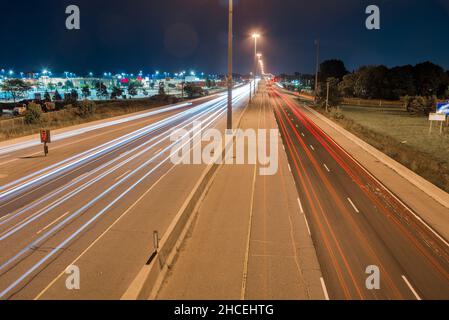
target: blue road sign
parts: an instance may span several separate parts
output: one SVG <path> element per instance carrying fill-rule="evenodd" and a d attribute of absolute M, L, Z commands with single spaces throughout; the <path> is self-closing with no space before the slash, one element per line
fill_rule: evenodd
<path fill-rule="evenodd" d="M 445 102 L 437 103 L 437 113 L 442 114 L 444 114 L 449 115 L 449 101 L 447 102 Z"/>

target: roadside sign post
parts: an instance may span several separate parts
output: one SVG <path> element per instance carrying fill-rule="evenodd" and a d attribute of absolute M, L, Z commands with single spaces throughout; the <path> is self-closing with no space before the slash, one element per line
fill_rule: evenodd
<path fill-rule="evenodd" d="M 449 118 L 448 119 L 449 113 L 449 101 L 447 102 L 438 102 L 437 104 L 436 113 L 430 113 L 429 116 L 430 126 L 429 130 L 429 134 L 431 134 L 434 120 L 435 121 L 440 122 L 440 136 L 443 132 L 443 125 L 448 122 Z"/>
<path fill-rule="evenodd" d="M 440 122 L 440 136 L 443 132 L 443 125 L 445 121 L 446 123 L 446 114 L 432 113 L 430 113 L 429 116 L 430 125 L 429 132 L 429 136 L 432 132 L 433 124 L 433 122 Z"/>
<path fill-rule="evenodd" d="M 47 143 L 51 143 L 51 137 L 50 130 L 47 130 L 43 129 L 41 130 L 40 131 L 40 135 L 41 143 L 45 144 L 44 145 L 44 155 L 47 156 L 49 150 L 48 149 Z"/>

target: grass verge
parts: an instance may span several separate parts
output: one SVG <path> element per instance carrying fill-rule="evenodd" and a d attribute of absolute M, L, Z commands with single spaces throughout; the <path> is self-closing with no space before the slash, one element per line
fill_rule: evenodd
<path fill-rule="evenodd" d="M 443 135 L 439 135 L 439 130 L 434 128 L 433 132 L 429 135 L 429 121 L 423 117 L 410 116 L 402 109 L 396 108 L 378 108 L 354 106 L 343 106 L 327 113 L 322 110 L 318 110 L 350 132 L 410 169 L 419 175 L 449 193 L 449 129 L 445 128 Z"/>

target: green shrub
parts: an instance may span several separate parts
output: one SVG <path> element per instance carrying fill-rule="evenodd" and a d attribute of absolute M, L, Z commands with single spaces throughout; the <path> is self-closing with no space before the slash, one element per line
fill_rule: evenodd
<path fill-rule="evenodd" d="M 27 110 L 25 113 L 25 122 L 28 124 L 36 124 L 40 122 L 42 114 L 42 111 L 41 106 L 35 103 L 31 103 L 27 106 Z"/>
<path fill-rule="evenodd" d="M 83 118 L 87 118 L 91 116 L 95 113 L 96 109 L 96 105 L 95 102 L 87 100 L 83 100 L 85 101 L 80 102 L 75 110 L 76 114 L 81 117 Z"/>
<path fill-rule="evenodd" d="M 434 112 L 436 107 L 436 97 L 411 96 L 413 97 L 406 97 L 406 106 L 407 112 L 408 112 L 413 115 L 427 115 L 431 112 Z"/>
<path fill-rule="evenodd" d="M 335 119 L 340 120 L 344 119 L 345 117 L 340 107 L 336 107 L 329 109 L 329 114 L 331 118 Z"/>

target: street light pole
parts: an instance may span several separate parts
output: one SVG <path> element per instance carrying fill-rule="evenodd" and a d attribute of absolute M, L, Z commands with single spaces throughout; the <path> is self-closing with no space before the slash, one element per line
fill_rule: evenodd
<path fill-rule="evenodd" d="M 257 39 L 261 36 L 258 34 L 253 34 L 254 42 L 254 96 L 256 93 L 256 82 L 257 64 Z"/>
<path fill-rule="evenodd" d="M 316 48 L 316 67 L 315 84 L 315 102 L 317 101 L 318 85 L 318 80 L 319 66 L 320 44 L 320 40 L 316 40 L 315 42 Z"/>
<path fill-rule="evenodd" d="M 228 93 L 227 116 L 227 129 L 232 131 L 232 100 L 233 78 L 233 22 L 233 0 L 229 0 L 229 7 L 228 40 Z"/>

